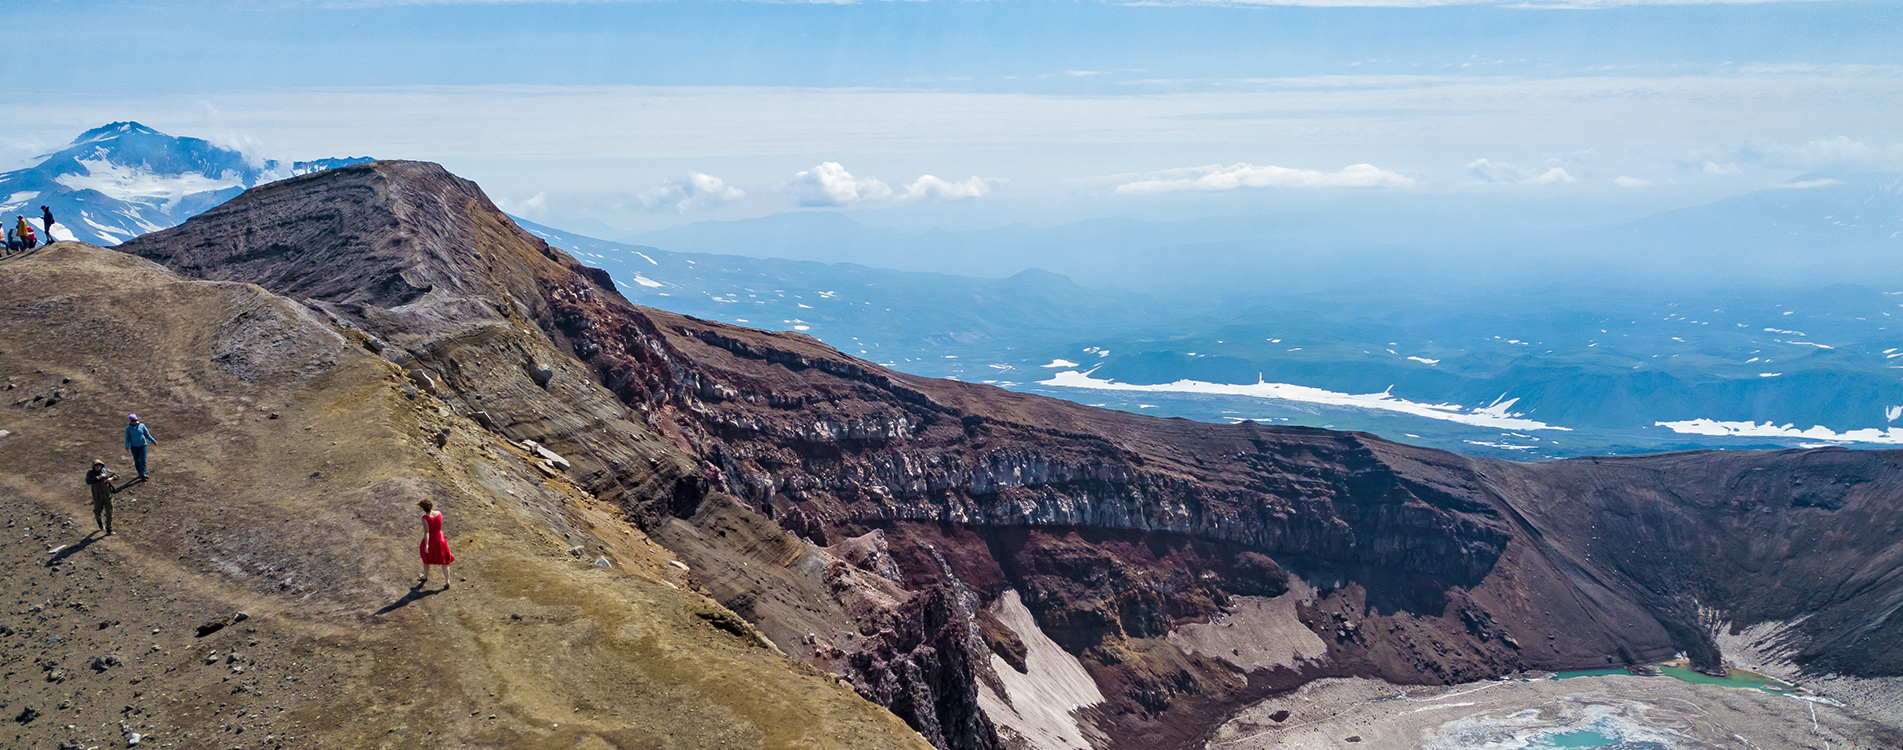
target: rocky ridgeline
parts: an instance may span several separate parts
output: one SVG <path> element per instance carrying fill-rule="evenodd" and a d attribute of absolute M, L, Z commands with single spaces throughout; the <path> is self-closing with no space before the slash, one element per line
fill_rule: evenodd
<path fill-rule="evenodd" d="M 943 749 L 1015 746 L 1027 720 L 984 707 L 1042 638 L 1058 645 L 1102 692 L 1103 702 L 1059 721 L 1084 721 L 1103 747 L 1195 747 L 1237 705 L 1324 675 L 1360 675 L 1414 683 L 1480 679 L 1510 672 L 1642 662 L 1684 651 L 1708 666 L 1720 658 L 1701 610 L 1743 611 L 1752 622 L 1828 613 L 1805 635 L 1831 663 L 1903 671 L 1874 645 L 1903 627 L 1880 616 L 1903 582 L 1871 574 L 1856 563 L 1894 558 L 1899 509 L 1884 496 L 1903 474 L 1890 452 L 1831 458 L 1835 489 L 1785 491 L 1817 468 L 1801 453 L 1515 464 L 1466 458 L 1345 432 L 1151 419 L 957 382 L 917 378 L 849 358 L 805 335 L 743 329 L 627 304 L 609 278 L 514 227 L 473 185 L 428 164 L 380 161 L 260 187 L 179 227 L 129 242 L 124 249 L 202 278 L 252 282 L 310 305 L 463 414 L 512 441 L 531 440 L 567 461 L 569 476 L 693 566 L 698 581 L 787 652 L 842 677 Z M 1270 665 L 1196 647 L 1180 634 L 1269 597 L 1301 595 L 1287 624 L 1314 634 L 1326 654 Z M 1769 579 L 1803 553 L 1829 558 L 1791 568 L 1859 585 L 1805 598 Z M 992 609 L 1021 600 L 1039 632 L 1014 631 Z M 1765 539 L 1811 539 L 1812 549 L 1764 544 Z M 1778 595 L 1754 601 L 1754 586 Z"/>

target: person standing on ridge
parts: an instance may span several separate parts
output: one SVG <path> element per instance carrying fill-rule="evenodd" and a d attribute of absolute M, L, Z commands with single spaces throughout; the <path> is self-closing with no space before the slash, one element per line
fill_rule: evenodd
<path fill-rule="evenodd" d="M 434 510 L 432 501 L 425 499 L 416 504 L 423 512 L 422 518 L 425 534 L 419 545 L 419 552 L 423 566 L 423 573 L 414 588 L 422 589 L 429 579 L 429 570 L 432 565 L 442 566 L 445 590 L 449 587 L 447 567 L 454 559 L 442 528 L 443 517 L 441 513 Z"/>
<path fill-rule="evenodd" d="M 14 227 L 9 226 L 6 231 L 6 253 L 9 255 L 20 250 L 20 240 L 18 236 L 17 231 Z"/>
<path fill-rule="evenodd" d="M 55 219 L 48 206 L 42 205 L 43 219 L 42 229 L 45 235 L 46 243 L 49 244 L 54 241 L 53 236 L 52 228 L 55 223 Z"/>
<path fill-rule="evenodd" d="M 86 482 L 91 489 L 93 513 L 97 527 L 107 535 L 112 535 L 112 497 L 116 490 L 112 483 L 115 476 L 106 466 L 102 460 L 95 460 L 86 476 Z"/>
<path fill-rule="evenodd" d="M 157 442 L 145 425 L 136 414 L 129 414 L 125 435 L 125 447 L 131 454 L 140 479 L 147 479 L 147 466 L 146 461 L 148 444 Z"/>
<path fill-rule="evenodd" d="M 22 216 L 16 216 L 17 220 L 16 228 L 24 250 L 30 250 L 34 248 L 36 241 L 35 233 L 31 224 Z"/>

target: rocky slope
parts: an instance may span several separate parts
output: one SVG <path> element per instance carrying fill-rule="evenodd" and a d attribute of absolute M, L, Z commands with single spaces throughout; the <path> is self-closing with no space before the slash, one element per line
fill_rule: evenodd
<path fill-rule="evenodd" d="M 837 681 L 779 654 L 733 613 L 697 592 L 679 562 L 571 482 L 537 469 L 538 458 L 412 387 L 401 369 L 367 350 L 364 335 L 256 285 L 188 280 L 136 256 L 63 242 L 0 262 L 0 453 L 8 531 L 1 539 L 0 745 L 12 748 L 168 747 L 458 747 L 775 748 L 928 747 L 917 734 Z M 452 586 L 416 590 L 417 501 L 426 497 L 444 509 L 457 560 Z M 94 456 L 110 462 L 122 475 L 113 536 L 95 534 L 81 475 Z M 155 434 L 150 482 L 132 483 L 119 438 L 126 412 L 137 410 Z"/>
<path fill-rule="evenodd" d="M 1806 619 L 1793 636 L 1818 670 L 1897 675 L 1893 613 L 1903 597 L 1894 495 L 1903 455 L 1887 452 L 1706 453 L 1524 465 L 1462 457 L 1352 433 L 1151 419 L 973 385 L 908 376 L 847 357 L 806 336 L 743 329 L 627 304 L 608 279 L 516 228 L 471 184 L 428 164 L 379 161 L 271 184 L 123 249 L 199 279 L 252 282 L 315 310 L 444 405 L 445 419 L 466 419 L 496 437 L 539 442 L 567 459 L 566 477 L 693 568 L 695 581 L 791 655 L 843 677 L 940 748 L 1196 746 L 1236 706 L 1321 676 L 1358 675 L 1405 683 L 1455 683 L 1509 672 L 1644 662 L 1684 651 L 1706 666 L 1718 663 L 1712 623 Z"/>

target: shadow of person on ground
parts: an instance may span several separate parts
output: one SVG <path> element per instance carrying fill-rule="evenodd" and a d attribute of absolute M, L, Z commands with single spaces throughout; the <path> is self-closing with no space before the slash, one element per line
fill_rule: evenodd
<path fill-rule="evenodd" d="M 401 608 L 427 597 L 442 593 L 448 589 L 425 590 L 417 587 L 412 587 L 403 597 L 375 612 L 371 616 L 380 616 Z"/>
<path fill-rule="evenodd" d="M 52 553 L 50 557 L 45 564 L 47 568 L 54 566 L 89 546 L 98 540 L 104 538 L 99 531 L 94 531 L 78 542 L 63 547 Z"/>
<path fill-rule="evenodd" d="M 112 491 L 116 494 L 125 490 L 135 485 L 144 483 L 148 481 L 147 477 L 134 477 L 122 485 L 117 487 Z"/>

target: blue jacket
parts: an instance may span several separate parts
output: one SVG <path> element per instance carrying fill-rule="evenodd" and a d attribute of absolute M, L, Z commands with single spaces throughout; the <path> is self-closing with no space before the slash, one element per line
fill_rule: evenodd
<path fill-rule="evenodd" d="M 129 424 L 126 430 L 126 448 L 142 447 L 149 443 L 157 443 L 156 439 L 151 436 L 144 423 Z"/>

